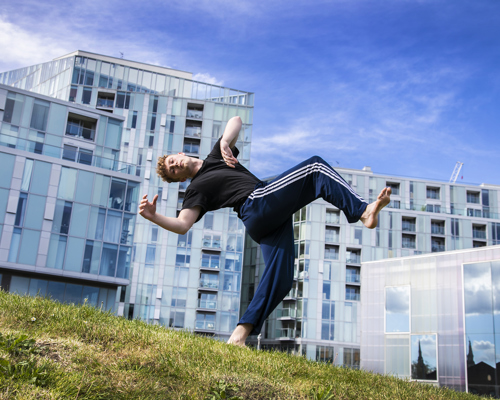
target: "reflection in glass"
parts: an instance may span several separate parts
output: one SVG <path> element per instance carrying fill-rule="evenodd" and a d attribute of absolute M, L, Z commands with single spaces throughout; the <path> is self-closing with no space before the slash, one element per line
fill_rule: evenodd
<path fill-rule="evenodd" d="M 500 335 L 496 314 L 500 311 L 497 303 L 500 298 L 500 274 L 498 262 L 485 262 L 481 263 L 464 264 L 464 295 L 466 343 L 467 381 L 469 393 L 496 396 L 494 392 L 498 391 L 497 362 L 496 349 L 495 342 L 498 342 L 497 331 Z"/>
<path fill-rule="evenodd" d="M 430 380 L 434 381 L 437 380 L 437 350 L 436 335 L 411 335 L 411 374 L 412 379 L 425 380 Z"/>
<path fill-rule="evenodd" d="M 409 332 L 409 321 L 410 299 L 410 286 L 404 286 L 402 287 L 386 287 L 386 303 L 385 307 L 386 315 L 386 332 Z"/>

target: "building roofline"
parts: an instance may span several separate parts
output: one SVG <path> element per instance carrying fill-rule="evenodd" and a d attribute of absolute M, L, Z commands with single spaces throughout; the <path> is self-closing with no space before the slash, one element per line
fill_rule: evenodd
<path fill-rule="evenodd" d="M 110 56 L 86 51 L 81 50 L 77 50 L 62 56 L 54 58 L 53 61 L 73 56 L 81 56 L 101 59 L 101 60 L 133 67 L 137 67 L 142 66 L 141 70 L 142 69 L 146 69 L 152 72 L 160 73 L 187 79 L 192 79 L 193 73 L 172 68 L 135 61 Z"/>
<path fill-rule="evenodd" d="M 35 92 L 29 91 L 12 86 L 8 85 L 0 84 L 0 88 L 7 91 L 18 92 L 21 94 L 31 97 L 38 98 L 46 101 L 63 105 L 71 108 L 80 110 L 87 113 L 96 114 L 121 121 L 125 121 L 125 117 L 117 114 L 111 113 L 95 108 L 90 107 L 76 103 L 71 102 L 63 100 L 53 97 L 45 95 Z"/>
<path fill-rule="evenodd" d="M 425 258 L 436 257 L 442 257 L 446 256 L 466 253 L 481 252 L 493 250 L 500 250 L 500 245 L 495 245 L 493 246 L 486 246 L 482 247 L 465 249 L 457 250 L 451 250 L 442 252 L 428 253 L 417 255 L 401 257 L 396 257 L 370 261 L 362 262 L 361 265 L 368 264 L 373 264 L 383 262 L 396 262 L 404 260 L 408 260 Z M 466 261 L 461 263 L 467 263 Z"/>

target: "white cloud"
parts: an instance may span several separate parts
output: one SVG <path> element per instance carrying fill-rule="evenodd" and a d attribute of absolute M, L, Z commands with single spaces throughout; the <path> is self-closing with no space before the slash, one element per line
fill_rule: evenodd
<path fill-rule="evenodd" d="M 195 73 L 197 74 L 193 75 L 193 80 L 206 83 L 221 86 L 225 85 L 224 84 L 224 82 L 212 76 L 208 73 Z"/>

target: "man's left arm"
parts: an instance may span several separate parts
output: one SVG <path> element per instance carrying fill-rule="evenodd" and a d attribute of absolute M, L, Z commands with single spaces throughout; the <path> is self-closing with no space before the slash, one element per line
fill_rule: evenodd
<path fill-rule="evenodd" d="M 240 131 L 242 126 L 242 122 L 240 116 L 235 116 L 229 120 L 227 124 L 220 142 L 221 151 L 223 158 L 227 165 L 233 168 L 238 161 L 233 155 L 232 149 L 233 149 L 236 143 Z"/>

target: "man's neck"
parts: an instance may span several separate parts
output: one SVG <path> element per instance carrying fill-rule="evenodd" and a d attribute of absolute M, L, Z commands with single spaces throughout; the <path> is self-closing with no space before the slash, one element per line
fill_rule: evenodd
<path fill-rule="evenodd" d="M 203 165 L 203 161 L 199 159 L 193 158 L 193 162 L 194 166 L 192 170 L 193 171 L 192 174 L 191 178 L 193 178 L 198 172 L 202 166 Z"/>

